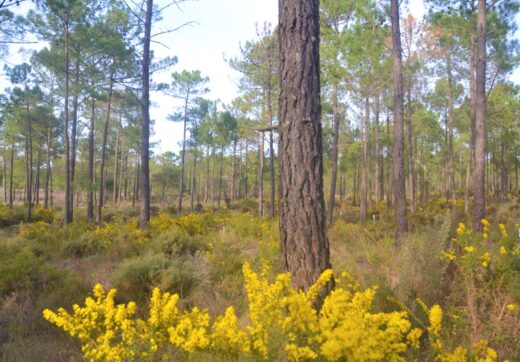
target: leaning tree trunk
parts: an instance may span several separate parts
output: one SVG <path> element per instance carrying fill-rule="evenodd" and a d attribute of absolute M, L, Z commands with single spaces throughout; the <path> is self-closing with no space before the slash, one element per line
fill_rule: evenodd
<path fill-rule="evenodd" d="M 474 189 L 473 229 L 481 232 L 482 228 L 481 220 L 485 217 L 485 170 L 486 146 L 486 96 L 485 92 L 486 74 L 486 0 L 478 0 L 477 31 L 477 54 L 476 77 L 476 97 L 475 120 L 475 164 Z"/>
<path fill-rule="evenodd" d="M 399 0 L 391 0 L 391 15 L 392 31 L 393 53 L 393 74 L 395 91 L 394 96 L 394 144 L 393 148 L 394 186 L 394 198 L 396 221 L 396 235 L 398 243 L 402 236 L 408 229 L 406 205 L 406 193 L 404 169 L 404 122 L 403 99 L 402 49 L 401 45 L 399 7 Z"/>
<path fill-rule="evenodd" d="M 280 129 L 279 152 L 280 192 L 280 235 L 283 259 L 286 269 L 291 272 L 293 286 L 298 290 L 307 290 L 317 279 L 324 270 L 331 267 L 329 259 L 329 244 L 326 236 L 325 211 L 323 188 L 322 133 L 320 107 L 319 32 L 319 0 L 279 0 L 280 79 L 279 115 Z"/>

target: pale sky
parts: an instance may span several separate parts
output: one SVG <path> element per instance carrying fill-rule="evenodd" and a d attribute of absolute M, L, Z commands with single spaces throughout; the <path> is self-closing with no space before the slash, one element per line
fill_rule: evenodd
<path fill-rule="evenodd" d="M 199 70 L 211 79 L 208 85 L 211 91 L 206 97 L 213 99 L 218 99 L 227 104 L 238 94 L 238 80 L 241 75 L 230 68 L 225 59 L 239 55 L 239 44 L 256 38 L 257 25 L 262 27 L 265 22 L 271 23 L 273 28 L 277 22 L 278 12 L 278 0 L 200 0 L 184 2 L 181 7 L 170 7 L 163 14 L 163 21 L 154 25 L 154 33 L 179 26 L 187 22 L 194 23 L 172 33 L 161 36 L 155 39 L 166 45 L 169 49 L 159 44 L 151 44 L 157 58 L 168 56 L 178 56 L 179 63 L 166 73 L 154 75 L 152 80 L 156 82 L 171 82 L 170 73 L 174 71 L 191 70 Z M 151 116 L 155 121 L 154 132 L 152 142 L 161 142 L 155 151 L 159 153 L 170 150 L 175 152 L 179 150 L 178 143 L 182 137 L 182 125 L 173 123 L 167 120 L 168 114 L 173 113 L 179 104 L 177 100 L 154 91 L 151 96 L 154 105 L 151 109 Z M 410 12 L 417 18 L 421 19 L 425 11 L 422 0 L 410 0 Z M 7 60 L 15 64 L 23 61 L 14 49 Z M 166 4 L 168 0 L 156 0 L 155 3 L 159 6 Z M 9 85 L 0 79 L 0 90 Z M 518 70 L 512 79 L 520 79 Z M 406 9 L 401 9 L 403 15 Z"/>

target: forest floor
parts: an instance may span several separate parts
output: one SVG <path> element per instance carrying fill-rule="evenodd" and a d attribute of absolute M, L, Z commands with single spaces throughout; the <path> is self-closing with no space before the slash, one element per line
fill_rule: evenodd
<path fill-rule="evenodd" d="M 43 310 L 71 309 L 74 304 L 82 305 L 98 282 L 106 289 L 117 289 L 116 303 L 136 302 L 140 307 L 136 314 L 145 318 L 146 306 L 155 287 L 179 295 L 179 309 L 188 310 L 196 306 L 211 316 L 223 315 L 229 306 L 233 306 L 240 326 L 246 326 L 252 317 L 248 314 L 248 296 L 244 283 L 244 262 L 272 283 L 282 271 L 277 220 L 255 216 L 256 202 L 240 201 L 227 209 L 176 216 L 157 209 L 147 230 L 138 230 L 137 211 L 124 206 L 106 209 L 104 227 L 98 227 L 79 215 L 71 225 L 60 225 L 59 211 L 36 209 L 32 223 L 23 222 L 22 207 L 9 208 L 0 206 L 0 361 L 84 361 L 80 343 L 43 318 Z M 467 348 L 467 360 L 478 360 L 470 352 L 472 344 L 484 339 L 497 352 L 499 360 L 520 361 L 520 199 L 511 197 L 510 201 L 490 204 L 484 233 L 471 233 L 469 218 L 464 213 L 463 200 L 457 199 L 453 204 L 442 198 L 422 204 L 417 213 L 408 217 L 411 230 L 399 248 L 394 239 L 395 226 L 393 210 L 374 203 L 369 212 L 369 222 L 364 226 L 357 224 L 358 210 L 347 200 L 338 204 L 336 211 L 337 218 L 328 233 L 334 275 L 342 275 L 345 270 L 361 291 L 377 285 L 371 311 L 388 313 L 404 310 L 412 325 L 423 330 L 420 353 L 403 353 L 405 359 L 434 360 L 435 343 L 442 343 L 442 350 L 455 352 L 459 346 Z M 288 360 L 287 350 L 269 346 L 267 355 L 238 353 L 232 357 L 204 352 L 185 354 L 173 349 L 168 359 L 199 360 L 258 360 L 262 356 L 272 360 Z M 433 331 L 429 312 L 435 304 L 444 310 L 442 331 Z M 432 341 L 436 332 L 439 342 Z"/>

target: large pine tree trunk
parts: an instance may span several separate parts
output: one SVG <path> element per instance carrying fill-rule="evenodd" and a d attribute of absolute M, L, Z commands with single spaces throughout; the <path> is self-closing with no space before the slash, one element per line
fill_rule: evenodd
<path fill-rule="evenodd" d="M 293 286 L 298 290 L 307 290 L 317 279 L 325 269 L 330 268 L 329 253 L 329 244 L 326 236 L 325 211 L 323 188 L 322 133 L 320 108 L 319 31 L 319 0 L 279 0 L 279 33 L 281 66 L 280 77 L 279 117 L 280 127 L 279 156 L 280 188 L 280 235 L 284 265 L 291 272 Z"/>
<path fill-rule="evenodd" d="M 406 205 L 406 194 L 404 168 L 404 122 L 403 99 L 402 51 L 401 44 L 400 28 L 399 5 L 399 0 L 391 0 L 391 17 L 392 27 L 393 57 L 393 74 L 395 90 L 394 95 L 394 144 L 393 148 L 394 198 L 396 221 L 396 236 L 399 242 L 401 237 L 408 229 Z"/>
<path fill-rule="evenodd" d="M 146 0 L 146 10 L 144 26 L 143 51 L 142 64 L 142 73 L 141 77 L 142 83 L 141 109 L 142 113 L 141 126 L 141 182 L 140 180 L 141 194 L 140 223 L 140 228 L 143 229 L 147 226 L 150 219 L 150 193 L 149 160 L 150 115 L 149 111 L 150 99 L 149 95 L 150 77 L 150 51 L 151 31 L 153 4 L 153 0 Z"/>
<path fill-rule="evenodd" d="M 475 143 L 475 164 L 474 189 L 473 229 L 481 232 L 482 228 L 481 220 L 485 217 L 485 169 L 486 147 L 486 96 L 485 92 L 486 74 L 486 0 L 478 0 L 477 31 L 477 54 L 476 77 L 476 97 L 474 145 Z"/>
<path fill-rule="evenodd" d="M 332 225 L 336 192 L 336 188 L 338 165 L 338 156 L 339 148 L 338 150 L 339 134 L 340 118 L 338 106 L 337 84 L 333 84 L 332 100 L 333 108 L 333 125 L 334 131 L 333 138 L 332 161 L 332 166 L 331 179 L 329 199 L 327 211 L 327 226 Z"/>

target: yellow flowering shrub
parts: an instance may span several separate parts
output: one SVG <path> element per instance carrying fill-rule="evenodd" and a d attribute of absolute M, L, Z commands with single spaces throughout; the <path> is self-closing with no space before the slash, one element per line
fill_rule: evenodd
<path fill-rule="evenodd" d="M 87 297 L 84 308 L 74 304 L 72 315 L 62 308 L 55 312 L 44 310 L 44 318 L 80 340 L 85 357 L 91 361 L 150 360 L 162 353 L 164 357 L 168 357 L 167 351 L 176 348 L 185 352 L 206 351 L 234 358 L 244 353 L 253 353 L 263 359 L 282 359 L 292 361 L 311 360 L 320 358 L 325 360 L 372 361 L 382 360 L 405 361 L 403 355 L 409 348 L 417 347 L 422 331 L 412 328 L 406 312 L 376 313 L 371 311 L 375 288 L 360 292 L 338 288 L 325 298 L 319 315 L 312 306 L 320 291 L 332 277 L 332 270 L 327 270 L 307 292 L 297 291 L 292 288 L 289 274 L 281 274 L 271 284 L 266 277 L 267 272 L 260 274 L 254 273 L 246 263 L 243 268 L 249 305 L 249 324 L 243 329 L 239 328 L 233 307 L 228 308 L 224 314 L 216 317 L 212 323 L 208 312 L 195 307 L 190 311 L 180 311 L 177 306 L 180 296 L 153 290 L 149 305 L 148 318 L 144 320 L 136 317 L 137 305 L 133 303 L 114 305 L 115 288 L 106 293 L 101 285 L 96 285 L 93 292 L 94 298 Z"/>

